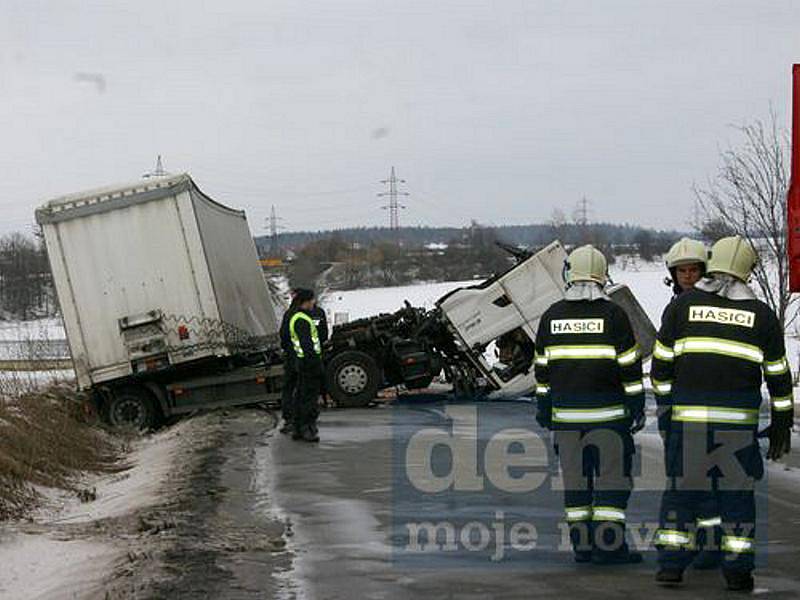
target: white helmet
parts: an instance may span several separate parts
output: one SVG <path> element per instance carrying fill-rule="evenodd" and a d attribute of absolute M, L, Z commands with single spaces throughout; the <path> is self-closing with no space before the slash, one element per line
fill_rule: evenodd
<path fill-rule="evenodd" d="M 699 263 L 705 267 L 708 262 L 708 251 L 706 247 L 702 242 L 684 237 L 672 246 L 666 255 L 666 265 L 668 269 L 672 269 L 680 265 Z"/>
<path fill-rule="evenodd" d="M 566 279 L 569 284 L 580 281 L 592 281 L 605 286 L 607 279 L 607 262 L 603 254 L 591 245 L 586 245 L 573 250 L 568 257 L 567 262 Z"/>

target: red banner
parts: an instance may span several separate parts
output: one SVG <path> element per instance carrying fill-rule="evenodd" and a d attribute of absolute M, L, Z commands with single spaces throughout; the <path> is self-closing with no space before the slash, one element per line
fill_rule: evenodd
<path fill-rule="evenodd" d="M 793 101 L 792 122 L 792 137 L 790 186 L 787 200 L 788 212 L 787 216 L 788 246 L 788 254 L 790 269 L 790 292 L 800 292 L 800 65 L 796 63 L 793 68 L 792 97 Z"/>

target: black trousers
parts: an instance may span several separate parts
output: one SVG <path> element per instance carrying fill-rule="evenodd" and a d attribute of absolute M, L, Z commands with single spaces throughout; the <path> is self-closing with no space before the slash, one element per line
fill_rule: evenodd
<path fill-rule="evenodd" d="M 292 357 L 287 356 L 284 366 L 284 372 L 282 388 L 281 407 L 282 416 L 285 422 L 290 423 L 294 420 L 294 413 L 295 397 L 297 389 L 298 377 L 296 360 Z"/>
<path fill-rule="evenodd" d="M 569 526 L 571 542 L 576 553 L 593 553 L 610 556 L 625 554 L 629 551 L 626 540 L 625 513 L 632 488 L 631 470 L 634 447 L 632 436 L 627 430 L 596 429 L 583 431 L 555 431 L 555 442 L 564 484 L 565 519 Z"/>
<path fill-rule="evenodd" d="M 660 514 L 660 530 L 656 537 L 661 567 L 683 570 L 690 564 L 698 548 L 697 538 L 703 528 L 697 525 L 706 515 L 706 507 L 715 506 L 719 512 L 721 533 L 722 567 L 724 571 L 752 571 L 754 567 L 756 511 L 754 493 L 755 482 L 763 476 L 763 464 L 754 431 L 718 431 L 703 423 L 684 423 L 682 428 L 669 434 L 667 442 L 667 467 L 668 483 L 662 498 Z M 735 462 L 719 462 L 724 467 L 711 467 L 704 455 L 710 456 L 713 450 Z"/>
<path fill-rule="evenodd" d="M 309 427 L 315 427 L 319 416 L 319 401 L 320 391 L 322 384 L 322 375 L 315 370 L 305 369 L 301 367 L 298 371 L 297 389 L 295 397 L 293 420 L 294 428 L 296 432 L 301 433 Z"/>

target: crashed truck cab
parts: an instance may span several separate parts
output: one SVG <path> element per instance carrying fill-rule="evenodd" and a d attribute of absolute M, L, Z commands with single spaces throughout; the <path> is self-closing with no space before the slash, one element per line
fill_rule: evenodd
<path fill-rule="evenodd" d="M 562 245 L 556 241 L 522 261 L 506 272 L 479 285 L 457 289 L 440 299 L 437 305 L 459 348 L 475 370 L 473 387 L 484 388 L 491 398 L 511 397 L 529 394 L 535 386 L 533 364 L 535 349 L 535 337 L 540 318 L 550 305 L 565 296 L 564 267 L 567 255 Z M 650 356 L 655 340 L 656 331 L 649 318 L 628 287 L 623 284 L 613 284 L 605 288 L 611 300 L 623 308 L 631 321 L 638 343 L 644 356 Z"/>
<path fill-rule="evenodd" d="M 534 370 L 535 336 L 540 318 L 550 305 L 564 297 L 565 287 L 563 276 L 566 252 L 557 240 L 534 254 L 520 253 L 516 264 L 508 270 L 479 284 L 454 290 L 438 300 L 434 309 L 428 312 L 408 305 L 395 313 L 368 318 L 334 328 L 326 358 L 328 390 L 338 403 L 345 406 L 362 406 L 372 400 L 379 389 L 402 384 L 408 389 L 425 388 L 443 371 L 457 396 L 499 398 L 529 395 L 535 386 Z M 655 339 L 655 328 L 626 285 L 617 284 L 606 288 L 611 298 L 627 311 L 644 356 L 650 355 Z"/>

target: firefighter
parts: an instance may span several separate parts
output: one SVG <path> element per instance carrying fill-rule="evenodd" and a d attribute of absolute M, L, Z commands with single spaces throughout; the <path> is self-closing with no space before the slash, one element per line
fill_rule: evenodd
<path fill-rule="evenodd" d="M 673 301 L 683 293 L 693 289 L 695 285 L 706 273 L 708 258 L 708 248 L 700 241 L 683 238 L 671 247 L 666 256 L 666 266 L 671 276 L 664 281 L 673 289 Z M 715 497 L 709 493 L 698 506 L 695 545 L 698 552 L 692 563 L 693 568 L 702 570 L 719 568 L 722 558 L 720 548 L 722 533 L 720 525 L 721 521 Z M 653 380 L 653 389 L 659 410 L 659 431 L 664 441 L 665 459 L 666 464 L 667 437 L 670 423 L 669 406 L 671 402 L 669 386 L 658 380 Z"/>
<path fill-rule="evenodd" d="M 695 284 L 705 275 L 708 257 L 708 252 L 706 247 L 702 242 L 683 237 L 671 247 L 666 256 L 666 265 L 671 277 L 665 280 L 667 284 L 672 286 L 675 298 L 683 292 L 693 288 Z"/>
<path fill-rule="evenodd" d="M 694 289 L 683 293 L 666 308 L 656 344 L 652 369 L 653 384 L 668 393 L 667 486 L 662 498 L 659 529 L 655 539 L 660 567 L 655 580 L 662 585 L 678 585 L 695 552 L 697 521 L 710 495 L 717 504 L 720 513 L 722 568 L 728 590 L 747 591 L 753 588 L 756 513 L 753 490 L 754 482 L 763 475 L 763 464 L 757 441 L 757 434 L 762 378 L 766 380 L 771 402 L 768 458 L 777 459 L 789 451 L 794 410 L 791 374 L 785 354 L 783 330 L 774 312 L 756 297 L 747 283 L 758 256 L 748 241 L 736 236 L 721 239 L 712 247 L 707 276 L 695 285 Z"/>
<path fill-rule="evenodd" d="M 289 320 L 289 332 L 296 363 L 298 376 L 293 415 L 293 438 L 311 442 L 319 442 L 317 423 L 319 412 L 318 402 L 321 386 L 322 374 L 321 345 L 316 325 L 311 315 L 315 305 L 314 291 L 300 288 L 296 293 L 297 309 Z"/>
<path fill-rule="evenodd" d="M 569 256 L 565 271 L 567 286 L 565 299 L 554 303 L 541 318 L 536 339 L 535 373 L 537 382 L 537 421 L 545 428 L 554 430 L 555 449 L 559 458 L 564 484 L 565 519 L 576 562 L 591 562 L 597 564 L 628 564 L 642 561 L 641 554 L 630 551 L 625 540 L 625 513 L 632 488 L 631 467 L 634 450 L 632 435 L 644 427 L 644 392 L 641 357 L 630 322 L 624 310 L 610 300 L 604 290 L 607 279 L 607 263 L 602 253 L 589 245 L 575 249 Z"/>
<path fill-rule="evenodd" d="M 290 293 L 292 299 L 289 307 L 284 313 L 279 331 L 280 342 L 284 357 L 284 373 L 282 385 L 281 412 L 283 423 L 280 432 L 284 434 L 293 433 L 293 413 L 297 383 L 297 367 L 289 329 L 290 319 L 297 309 L 296 290 L 292 289 Z"/>

